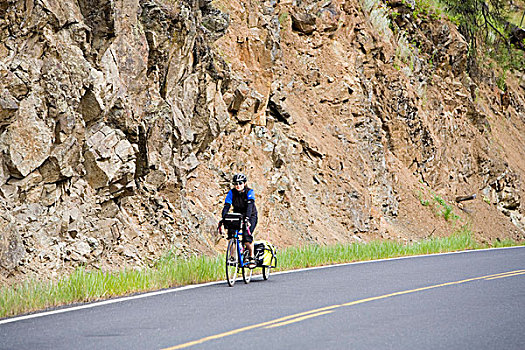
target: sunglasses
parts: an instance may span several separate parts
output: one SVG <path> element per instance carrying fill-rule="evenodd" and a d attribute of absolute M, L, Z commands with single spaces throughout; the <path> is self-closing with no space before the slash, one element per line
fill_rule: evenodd
<path fill-rule="evenodd" d="M 242 182 L 233 182 L 233 185 L 237 186 L 238 185 L 244 184 L 244 182 L 240 181 Z"/>

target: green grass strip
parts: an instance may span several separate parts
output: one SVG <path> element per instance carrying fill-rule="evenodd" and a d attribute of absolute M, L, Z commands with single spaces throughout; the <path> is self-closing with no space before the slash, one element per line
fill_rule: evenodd
<path fill-rule="evenodd" d="M 112 297 L 172 287 L 220 280 L 224 279 L 224 255 L 213 257 L 202 256 L 185 259 L 178 257 L 172 253 L 168 253 L 158 261 L 154 267 L 137 270 L 125 270 L 116 272 L 88 271 L 80 267 L 71 275 L 55 283 L 34 281 L 28 281 L 21 284 L 0 289 L 0 317 L 8 317 L 62 305 L 106 299 Z M 330 246 L 312 245 L 300 247 L 291 247 L 278 252 L 278 271 L 340 263 L 370 260 L 472 249 L 486 248 L 473 240 L 468 229 L 445 238 L 433 238 L 409 244 L 392 241 L 376 241 L 368 243 L 339 244 Z M 512 240 L 497 241 L 493 246 L 502 247 L 519 245 Z"/>

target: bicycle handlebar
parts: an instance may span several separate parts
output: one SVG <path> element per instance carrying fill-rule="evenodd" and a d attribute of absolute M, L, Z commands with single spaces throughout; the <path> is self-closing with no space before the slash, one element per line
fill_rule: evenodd
<path fill-rule="evenodd" d="M 223 236 L 223 228 L 222 230 L 223 225 L 219 224 L 218 227 L 218 231 L 220 236 Z M 246 225 L 246 228 L 248 235 L 251 235 L 251 232 L 248 225 Z M 241 230 L 237 230 L 238 232 L 238 234 L 242 235 L 242 231 Z"/>

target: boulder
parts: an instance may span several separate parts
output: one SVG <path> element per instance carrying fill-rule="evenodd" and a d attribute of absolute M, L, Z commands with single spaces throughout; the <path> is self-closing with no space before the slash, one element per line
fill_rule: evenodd
<path fill-rule="evenodd" d="M 83 117 L 86 124 L 88 124 L 99 119 L 103 111 L 103 103 L 99 100 L 98 95 L 97 97 L 90 88 L 83 96 L 80 102 L 78 110 Z"/>
<path fill-rule="evenodd" d="M 293 119 L 289 111 L 286 100 L 287 95 L 279 90 L 271 95 L 268 104 L 269 111 L 272 116 L 277 120 L 283 122 L 287 124 L 293 124 Z"/>
<path fill-rule="evenodd" d="M 17 118 L 13 123 L 9 125 L 1 143 L 8 149 L 8 159 L 13 166 L 22 176 L 26 176 L 41 165 L 48 157 L 50 153 L 54 135 L 52 131 L 37 113 L 36 107 L 40 102 L 38 98 L 29 98 L 21 102 L 19 110 L 17 114 Z"/>
<path fill-rule="evenodd" d="M 1 61 L 0 63 L 0 79 L 1 83 L 8 91 L 11 95 L 18 99 L 20 99 L 26 96 L 28 92 L 28 88 L 26 84 L 18 75 L 9 70 Z M 24 75 L 21 72 L 20 75 Z"/>
<path fill-rule="evenodd" d="M 65 142 L 54 146 L 49 157 L 40 168 L 40 171 L 43 177 L 44 183 L 52 183 L 67 178 L 72 177 L 76 173 L 75 169 L 80 163 L 81 149 L 76 139 L 70 136 Z"/>
<path fill-rule="evenodd" d="M 332 5 L 332 2 L 328 2 L 329 5 L 322 7 L 319 11 L 319 25 L 320 29 L 326 32 L 332 32 L 338 29 L 339 22 L 340 16 L 340 11 L 336 7 Z"/>
<path fill-rule="evenodd" d="M 501 192 L 499 194 L 499 205 L 504 208 L 510 210 L 517 210 L 520 206 L 520 200 L 518 191 L 515 189 L 511 187 L 507 186 L 505 186 Z"/>
<path fill-rule="evenodd" d="M 317 29 L 316 24 L 316 19 L 315 15 L 305 12 L 296 11 L 291 13 L 292 23 L 292 29 L 301 33 L 309 35 L 313 33 Z"/>
<path fill-rule="evenodd" d="M 467 70 L 467 61 L 468 45 L 464 38 L 458 34 L 454 38 L 454 39 L 450 45 L 448 50 L 448 54 L 450 57 L 450 62 L 455 75 L 459 75 Z"/>
<path fill-rule="evenodd" d="M 8 271 L 16 268 L 21 260 L 25 255 L 25 248 L 20 233 L 15 224 L 9 222 L 2 218 L 0 218 L 0 266 Z"/>
<path fill-rule="evenodd" d="M 233 96 L 229 105 L 228 110 L 233 113 L 237 113 L 240 109 L 242 104 L 247 97 L 250 91 L 249 87 L 245 84 L 247 83 L 241 82 L 235 90 Z"/>
<path fill-rule="evenodd" d="M 4 163 L 4 161 L 2 157 L 0 157 L 0 186 L 4 185 L 8 179 L 10 175 L 8 170 Z"/>
<path fill-rule="evenodd" d="M 223 36 L 228 28 L 230 23 L 230 19 L 228 14 L 221 11 L 211 6 L 206 6 L 202 8 L 202 25 L 208 30 L 212 40 L 214 41 Z"/>
<path fill-rule="evenodd" d="M 114 129 L 100 122 L 89 131 L 90 136 L 86 140 L 87 149 L 84 153 L 84 165 L 87 171 L 86 178 L 91 187 L 97 189 L 118 183 L 123 186 L 116 186 L 112 192 L 119 192 L 125 186 L 134 179 L 135 169 L 136 150 L 130 142 L 125 138 L 123 133 L 119 130 Z"/>
<path fill-rule="evenodd" d="M 73 251 L 77 253 L 82 257 L 86 257 L 90 254 L 91 250 L 91 248 L 90 244 L 86 241 L 80 241 L 76 243 L 75 243 L 73 247 Z"/>
<path fill-rule="evenodd" d="M 258 92 L 253 89 L 248 96 L 247 95 L 240 107 L 239 112 L 235 115 L 238 121 L 242 123 L 250 122 L 261 110 L 263 107 L 264 96 Z"/>
<path fill-rule="evenodd" d="M 115 9 L 116 5 L 114 1 L 110 0 L 79 0 L 78 2 L 79 10 L 83 17 L 84 26 L 85 25 L 89 27 L 90 37 L 89 35 L 90 41 L 89 43 L 96 57 L 94 58 L 99 58 L 104 53 L 115 37 Z"/>

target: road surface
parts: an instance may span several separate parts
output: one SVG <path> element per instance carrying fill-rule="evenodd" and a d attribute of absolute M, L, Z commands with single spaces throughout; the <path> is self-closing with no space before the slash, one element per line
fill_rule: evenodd
<path fill-rule="evenodd" d="M 263 281 L 261 276 L 255 276 L 247 286 L 240 279 L 232 289 L 224 281 L 197 287 L 169 290 L 64 309 L 0 321 L 0 349 L 229 349 L 239 347 L 254 349 L 525 349 L 525 247 L 464 252 L 350 264 L 271 275 L 269 281 Z"/>

